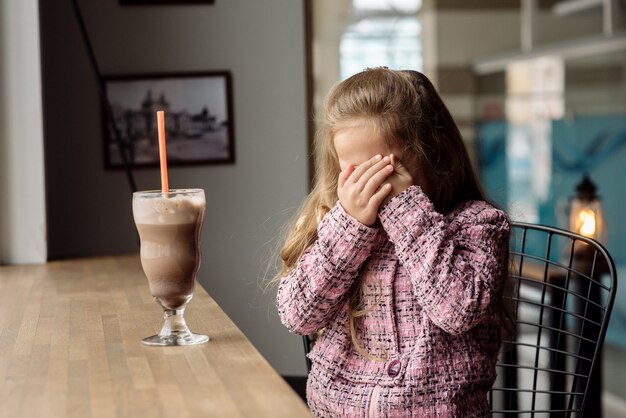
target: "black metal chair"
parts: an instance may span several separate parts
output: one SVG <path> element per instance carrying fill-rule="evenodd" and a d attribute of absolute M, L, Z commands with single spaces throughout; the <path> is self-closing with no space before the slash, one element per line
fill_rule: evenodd
<path fill-rule="evenodd" d="M 588 416 L 601 416 L 601 352 L 616 291 L 616 272 L 611 256 L 601 244 L 581 235 L 551 227 L 513 222 L 511 237 L 511 280 L 513 287 L 509 297 L 516 319 L 516 337 L 505 340 L 497 367 L 498 378 L 490 393 L 493 416 L 547 416 L 580 417 L 586 411 Z"/>
<path fill-rule="evenodd" d="M 616 291 L 616 272 L 611 256 L 601 244 L 584 236 L 551 227 L 515 222 L 511 226 L 511 277 L 507 297 L 516 327 L 516 334 L 511 338 L 505 339 L 497 366 L 498 377 L 489 394 L 489 399 L 494 417 L 522 416 L 581 417 L 586 410 L 588 416 L 601 416 L 601 352 Z M 304 339 L 305 355 L 309 352 L 313 341 L 306 335 Z M 310 370 L 310 363 L 307 357 L 307 366 Z"/>

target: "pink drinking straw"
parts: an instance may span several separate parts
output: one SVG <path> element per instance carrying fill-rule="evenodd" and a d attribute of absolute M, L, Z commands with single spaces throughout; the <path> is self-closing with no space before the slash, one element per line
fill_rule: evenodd
<path fill-rule="evenodd" d="M 164 122 L 164 111 L 157 111 L 158 140 L 159 146 L 160 164 L 161 182 L 162 194 L 167 195 L 169 190 L 167 166 L 166 147 L 165 120 Z"/>

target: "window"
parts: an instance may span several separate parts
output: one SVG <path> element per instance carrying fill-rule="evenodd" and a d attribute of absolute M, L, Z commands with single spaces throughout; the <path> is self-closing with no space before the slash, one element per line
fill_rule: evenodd
<path fill-rule="evenodd" d="M 422 70 L 423 66 L 421 43 L 421 27 L 417 13 L 421 7 L 422 0 L 353 0 L 347 25 L 340 42 L 340 75 L 343 79 L 368 67 L 386 66 L 390 68 Z"/>
<path fill-rule="evenodd" d="M 540 208 L 548 202 L 552 177 L 552 121 L 564 117 L 564 65 L 562 59 L 554 57 L 541 57 L 511 64 L 507 68 L 507 94 L 506 109 L 508 125 L 507 146 L 506 150 L 509 185 L 509 211 L 514 219 L 535 223 L 540 222 Z"/>

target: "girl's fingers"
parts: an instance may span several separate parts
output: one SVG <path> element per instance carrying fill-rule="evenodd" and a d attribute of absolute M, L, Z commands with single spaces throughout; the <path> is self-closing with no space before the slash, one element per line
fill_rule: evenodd
<path fill-rule="evenodd" d="M 357 181 L 357 188 L 360 190 L 364 190 L 371 178 L 381 171 L 385 169 L 385 167 L 389 165 L 390 161 L 389 156 L 384 156 L 381 160 L 376 163 L 366 170 Z M 370 194 L 373 194 L 378 187 L 372 189 Z"/>
<path fill-rule="evenodd" d="M 392 186 L 390 183 L 386 183 L 380 187 L 372 196 L 370 199 L 370 203 L 376 207 L 377 208 L 379 207 L 384 200 L 387 195 L 392 191 Z"/>
<path fill-rule="evenodd" d="M 367 161 L 363 163 L 356 167 L 352 173 L 348 178 L 348 181 L 355 183 L 359 180 L 362 175 L 370 168 L 383 159 L 382 155 L 378 154 Z"/>
<path fill-rule="evenodd" d="M 354 169 L 354 165 L 350 164 L 339 174 L 338 180 L 338 184 L 339 188 L 343 188 L 345 184 L 346 181 Z"/>
<path fill-rule="evenodd" d="M 386 164 L 371 176 L 363 188 L 363 193 L 370 196 L 376 193 L 386 179 L 387 180 L 394 172 L 394 167 L 390 163 L 386 163 Z"/>

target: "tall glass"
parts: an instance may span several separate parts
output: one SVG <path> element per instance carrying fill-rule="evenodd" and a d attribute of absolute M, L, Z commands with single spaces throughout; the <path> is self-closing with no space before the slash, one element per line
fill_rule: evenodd
<path fill-rule="evenodd" d="M 140 238 L 141 244 L 140 256 L 143 269 L 147 277 L 151 294 L 164 310 L 164 324 L 159 334 L 142 339 L 144 345 L 169 346 L 202 344 L 208 341 L 209 336 L 192 333 L 185 323 L 184 316 L 185 308 L 193 296 L 196 274 L 200 264 L 200 234 L 206 205 L 204 191 L 200 189 L 172 189 L 166 194 L 160 191 L 141 191 L 133 193 L 133 215 Z"/>

